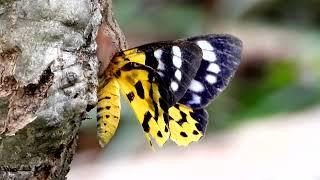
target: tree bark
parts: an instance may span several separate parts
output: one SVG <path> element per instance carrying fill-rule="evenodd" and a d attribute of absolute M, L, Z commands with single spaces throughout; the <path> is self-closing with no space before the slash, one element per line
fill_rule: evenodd
<path fill-rule="evenodd" d="M 0 0 L 0 179 L 65 179 L 74 153 L 77 145 L 78 132 L 82 121 L 86 115 L 86 111 L 92 109 L 97 102 L 96 91 L 98 83 L 97 75 L 99 68 L 98 59 L 102 61 L 101 71 L 105 68 L 115 52 L 126 47 L 124 37 L 113 17 L 110 0 Z"/>

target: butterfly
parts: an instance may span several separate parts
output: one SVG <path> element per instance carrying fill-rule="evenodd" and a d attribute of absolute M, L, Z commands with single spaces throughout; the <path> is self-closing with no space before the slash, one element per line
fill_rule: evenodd
<path fill-rule="evenodd" d="M 226 87 L 239 66 L 241 57 L 242 43 L 239 39 L 231 35 L 223 34 L 209 34 L 189 38 L 172 41 L 165 41 L 152 43 L 119 52 L 114 56 L 99 82 L 97 111 L 98 131 L 99 142 L 102 146 L 109 143 L 116 131 L 119 123 L 121 107 L 120 100 L 120 91 L 125 96 L 134 112 L 143 129 L 145 135 L 150 144 L 155 141 L 161 147 L 170 139 L 178 145 L 182 146 L 186 146 L 192 142 L 196 142 L 204 135 L 208 121 L 208 114 L 205 109 Z"/>

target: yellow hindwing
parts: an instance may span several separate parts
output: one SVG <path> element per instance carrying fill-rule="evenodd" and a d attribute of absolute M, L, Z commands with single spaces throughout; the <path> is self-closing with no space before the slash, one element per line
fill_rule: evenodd
<path fill-rule="evenodd" d="M 194 119 L 190 114 L 194 112 L 191 108 L 181 104 L 176 104 L 176 105 L 170 108 L 169 109 L 169 117 L 170 119 L 169 124 L 169 128 L 171 136 L 170 135 L 171 140 L 175 142 L 177 144 L 182 146 L 186 146 L 192 142 L 196 142 L 197 141 L 203 136 L 203 132 L 199 131 L 196 125 L 199 123 L 197 119 Z"/>
<path fill-rule="evenodd" d="M 98 125 L 97 123 L 98 129 L 98 134 L 100 145 L 103 146 L 106 144 L 108 144 L 111 139 L 114 135 L 117 129 L 119 123 L 121 107 L 120 98 L 120 92 L 119 85 L 115 78 L 111 78 L 113 79 L 101 80 L 104 82 L 100 82 L 103 86 L 99 88 L 98 93 L 97 117 Z"/>

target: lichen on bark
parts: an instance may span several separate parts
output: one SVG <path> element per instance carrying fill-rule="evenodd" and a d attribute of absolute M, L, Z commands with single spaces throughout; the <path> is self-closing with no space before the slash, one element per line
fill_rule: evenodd
<path fill-rule="evenodd" d="M 96 39 L 100 23 L 104 24 L 100 27 L 100 40 L 105 48 L 112 48 L 107 52 L 101 50 L 100 60 L 107 60 L 117 51 L 125 47 L 124 37 L 112 16 L 110 0 L 38 0 L 34 1 L 22 0 L 0 0 L 0 143 L 0 179 L 64 179 L 69 169 L 69 165 L 77 143 L 77 135 L 82 120 L 87 110 L 95 106 L 97 100 L 96 96 L 97 78 L 99 64 L 96 54 L 97 45 Z M 110 40 L 106 45 L 106 39 Z"/>

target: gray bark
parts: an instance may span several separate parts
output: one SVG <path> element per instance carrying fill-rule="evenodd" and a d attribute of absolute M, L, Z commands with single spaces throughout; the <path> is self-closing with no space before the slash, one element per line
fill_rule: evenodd
<path fill-rule="evenodd" d="M 99 66 L 98 60 L 102 60 L 103 70 L 114 53 L 125 46 L 124 38 L 112 15 L 111 6 L 111 0 L 0 0 L 0 179 L 65 179 L 70 164 L 77 145 L 78 132 L 82 121 L 86 115 L 86 110 L 91 109 L 97 103 L 96 90 L 98 83 L 97 77 Z M 98 43 L 98 59 L 96 54 L 97 45 Z"/>

